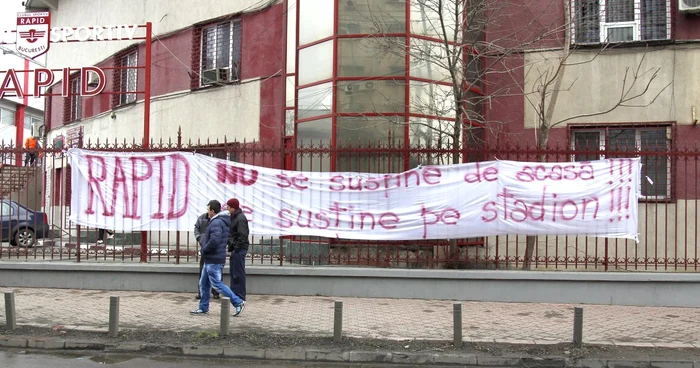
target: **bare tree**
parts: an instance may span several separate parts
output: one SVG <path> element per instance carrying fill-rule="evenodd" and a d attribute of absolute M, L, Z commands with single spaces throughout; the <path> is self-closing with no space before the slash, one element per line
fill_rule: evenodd
<path fill-rule="evenodd" d="M 545 40 L 555 39 L 561 28 L 554 17 L 545 16 L 556 8 L 541 8 L 534 12 L 520 3 L 507 0 L 412 0 L 411 5 L 411 34 L 421 35 L 408 41 L 397 37 L 365 37 L 352 52 L 366 55 L 368 60 L 377 60 L 381 63 L 395 61 L 399 66 L 397 75 L 404 75 L 406 57 L 413 79 L 410 86 L 400 86 L 410 89 L 410 100 L 406 101 L 392 94 L 390 90 L 373 87 L 372 94 L 364 102 L 363 111 L 384 112 L 398 100 L 403 107 L 406 103 L 416 117 L 408 121 L 397 121 L 392 117 L 386 117 L 394 124 L 408 124 L 412 141 L 405 144 L 448 150 L 449 154 L 424 154 L 412 157 L 411 165 L 422 164 L 454 164 L 463 162 L 464 144 L 474 148 L 484 143 L 484 129 L 498 129 L 496 121 L 487 121 L 483 112 L 484 106 L 495 97 L 513 94 L 509 87 L 493 83 L 491 76 L 507 76 L 512 60 L 529 48 Z M 355 0 L 352 5 L 357 12 L 352 17 L 356 23 L 359 18 L 364 24 L 355 27 L 368 29 L 374 34 L 392 34 L 394 29 L 405 29 L 404 10 L 394 14 L 383 3 L 369 0 Z M 531 19 L 518 27 L 502 27 L 523 13 L 531 14 Z M 456 239 L 450 239 L 450 259 L 459 260 L 459 249 Z M 500 29 L 485 37 L 487 28 Z M 451 266 L 463 267 L 454 262 Z M 341 16 L 340 25 L 345 25 Z"/>
<path fill-rule="evenodd" d="M 529 91 L 525 90 L 525 86 L 521 86 L 521 91 L 535 113 L 537 129 L 536 137 L 539 154 L 537 159 L 541 162 L 545 162 L 546 158 L 544 154 L 548 147 L 551 129 L 570 121 L 585 118 L 589 118 L 610 113 L 621 107 L 644 108 L 653 104 L 664 91 L 670 87 L 672 82 L 653 88 L 662 68 L 656 67 L 645 68 L 646 51 L 642 55 L 640 61 L 635 65 L 626 67 L 624 75 L 619 86 L 619 92 L 616 99 L 609 101 L 607 106 L 602 109 L 555 119 L 554 114 L 560 94 L 571 90 L 576 83 L 575 79 L 563 87 L 563 83 L 567 69 L 592 63 L 600 56 L 615 46 L 605 41 L 602 47 L 594 52 L 587 53 L 583 60 L 571 61 L 572 57 L 580 50 L 571 46 L 572 34 L 575 24 L 572 20 L 569 4 L 569 0 L 564 0 L 564 35 L 563 46 L 560 51 L 560 55 L 552 60 L 544 58 L 539 62 L 526 66 L 525 79 L 532 77 L 533 82 Z M 537 241 L 537 236 L 526 236 L 526 242 L 523 269 L 530 269 L 532 258 Z M 643 97 L 651 97 L 644 102 Z"/>
<path fill-rule="evenodd" d="M 408 58 L 411 77 L 418 77 L 410 83 L 410 101 L 404 101 L 403 94 L 396 96 L 390 91 L 374 86 L 371 97 L 362 103 L 364 112 L 387 112 L 386 105 L 408 104 L 417 117 L 411 121 L 398 121 L 388 118 L 393 124 L 409 124 L 411 135 L 421 145 L 451 150 L 451 154 L 434 157 L 426 155 L 419 160 L 421 164 L 449 164 L 462 162 L 463 143 L 480 144 L 483 137 L 478 133 L 482 128 L 490 129 L 500 122 L 486 121 L 482 107 L 495 97 L 514 93 L 508 88 L 491 82 L 490 75 L 507 75 L 509 60 L 541 41 L 554 38 L 561 29 L 553 17 L 544 16 L 553 8 L 538 9 L 531 19 L 521 26 L 494 34 L 487 41 L 484 29 L 509 23 L 525 7 L 509 0 L 496 1 L 484 0 L 412 0 L 410 33 L 420 35 L 407 42 L 404 37 L 367 37 L 358 41 L 356 47 L 344 53 L 353 58 L 360 54 L 366 59 L 382 63 L 395 62 L 399 72 L 393 75 L 405 75 L 405 58 Z M 398 13 L 391 12 L 383 1 L 353 0 L 352 26 L 375 34 L 392 34 L 405 29 L 405 1 L 392 1 L 404 4 L 397 7 Z M 542 25 L 544 19 L 552 19 L 550 24 Z M 342 15 L 340 19 L 341 29 L 345 24 Z M 531 29 L 539 29 L 538 34 Z M 483 92 L 488 88 L 488 95 Z"/>
<path fill-rule="evenodd" d="M 521 96 L 532 106 L 537 116 L 537 144 L 541 151 L 547 150 L 551 129 L 568 121 L 608 113 L 620 107 L 644 107 L 650 105 L 668 86 L 660 88 L 651 102 L 638 103 L 640 97 L 647 95 L 661 68 L 643 69 L 644 58 L 635 68 L 629 68 L 623 79 L 619 99 L 603 110 L 553 120 L 559 94 L 571 90 L 575 81 L 562 87 L 567 68 L 594 61 L 597 56 L 610 48 L 605 45 L 587 60 L 576 62 L 569 61 L 578 48 L 571 46 L 572 21 L 570 11 L 570 0 L 552 0 L 548 7 L 533 9 L 525 1 L 503 0 L 412 0 L 411 5 L 411 33 L 423 36 L 406 43 L 405 39 L 396 37 L 368 37 L 362 40 L 366 53 L 380 61 L 390 55 L 400 62 L 408 57 L 411 77 L 419 77 L 420 81 L 411 81 L 411 100 L 402 102 L 420 117 L 407 122 L 391 121 L 395 124 L 408 124 L 412 137 L 423 145 L 450 150 L 450 155 L 434 157 L 423 155 L 417 163 L 428 164 L 461 163 L 464 144 L 479 145 L 483 143 L 483 130 L 497 131 L 503 122 L 486 120 L 483 109 L 492 99 L 507 96 Z M 358 13 L 355 17 L 371 25 L 373 34 L 391 34 L 398 21 L 396 15 L 381 7 L 381 3 L 368 0 L 353 0 Z M 554 54 L 533 65 L 518 65 L 513 61 L 537 47 L 547 47 L 555 50 Z M 375 90 L 364 111 L 383 112 L 386 104 L 401 100 L 390 94 Z M 527 241 L 524 268 L 529 269 L 536 238 L 529 235 Z M 507 78 L 515 73 L 521 67 L 528 80 L 534 78 L 531 91 L 516 78 Z M 456 240 L 451 240 L 450 257 L 456 260 L 459 253 Z M 515 17 L 521 19 L 520 26 L 513 26 Z M 512 83 L 500 84 L 504 79 L 508 79 Z M 560 15 L 563 7 L 564 15 L 563 22 Z"/>

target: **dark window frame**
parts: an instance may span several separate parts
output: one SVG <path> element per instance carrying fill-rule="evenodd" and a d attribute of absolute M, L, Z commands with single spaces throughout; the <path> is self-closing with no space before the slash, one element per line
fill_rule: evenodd
<path fill-rule="evenodd" d="M 572 31 L 572 43 L 577 44 L 622 43 L 645 41 L 672 40 L 672 12 L 674 8 L 670 0 L 571 0 L 571 15 L 573 24 Z M 631 27 L 631 32 L 625 31 Z"/>
<path fill-rule="evenodd" d="M 639 152 L 671 152 L 673 148 L 675 126 L 671 123 L 660 123 L 658 124 L 618 124 L 596 125 L 569 125 L 569 132 L 570 149 L 574 152 L 571 156 L 571 161 L 587 161 L 601 159 L 608 157 L 619 157 L 625 146 L 629 146 L 632 130 L 634 134 L 633 140 L 634 150 L 629 150 L 634 154 L 626 156 L 640 157 Z M 666 202 L 673 201 L 675 189 L 674 180 L 675 164 L 670 155 L 642 155 L 642 175 L 640 184 L 641 202 Z M 582 148 L 576 136 L 587 133 L 593 138 L 597 132 L 599 139 L 590 141 Z M 615 134 L 618 138 L 616 143 L 610 142 Z M 658 169 L 666 173 L 662 176 L 658 175 Z M 661 192 L 651 192 L 660 188 Z M 658 142 L 663 142 L 663 146 L 659 146 Z M 650 141 L 656 139 L 656 143 Z"/>
<path fill-rule="evenodd" d="M 68 96 L 64 97 L 64 124 L 80 121 L 82 118 L 82 107 L 81 84 L 81 78 L 79 73 L 71 74 L 69 81 L 69 87 Z"/>
<path fill-rule="evenodd" d="M 114 89 L 120 93 L 112 96 L 112 106 L 115 107 L 123 106 L 135 103 L 137 101 L 138 79 L 139 75 L 138 70 L 138 47 L 132 47 L 114 56 L 115 69 L 113 73 L 114 83 Z"/>
<path fill-rule="evenodd" d="M 242 22 L 239 17 L 222 21 L 213 22 L 197 26 L 194 33 L 199 45 L 199 54 L 195 63 L 198 74 L 194 86 L 199 88 L 224 84 L 240 83 L 242 52 Z M 210 78 L 214 72 L 216 77 Z"/>

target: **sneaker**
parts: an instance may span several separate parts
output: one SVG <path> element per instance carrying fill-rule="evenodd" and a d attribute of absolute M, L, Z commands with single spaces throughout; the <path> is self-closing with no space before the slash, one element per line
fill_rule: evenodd
<path fill-rule="evenodd" d="M 201 299 L 201 295 L 199 294 L 197 294 L 195 298 L 196 300 L 200 300 Z"/>
<path fill-rule="evenodd" d="M 103 240 L 97 240 L 96 244 L 98 245 L 102 245 L 104 244 Z"/>
<path fill-rule="evenodd" d="M 189 312 L 191 313 L 189 314 L 196 315 L 201 315 L 208 314 L 208 311 L 204 311 L 201 309 L 197 309 Z"/>
<path fill-rule="evenodd" d="M 234 312 L 233 316 L 237 316 L 240 315 L 245 307 L 246 303 L 247 302 L 243 301 L 239 304 L 238 305 L 234 305 L 235 309 L 235 314 Z"/>

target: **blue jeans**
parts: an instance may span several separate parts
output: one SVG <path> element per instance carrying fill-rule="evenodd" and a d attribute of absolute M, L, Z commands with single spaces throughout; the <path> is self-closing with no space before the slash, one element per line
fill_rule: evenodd
<path fill-rule="evenodd" d="M 212 287 L 221 294 L 221 296 L 230 298 L 230 300 L 233 306 L 237 306 L 244 301 L 231 291 L 231 289 L 222 282 L 222 274 L 225 264 L 209 264 L 205 263 L 200 278 L 200 290 L 210 290 Z M 199 309 L 205 311 L 209 311 L 210 293 L 205 292 L 201 294 L 201 298 L 199 304 Z"/>

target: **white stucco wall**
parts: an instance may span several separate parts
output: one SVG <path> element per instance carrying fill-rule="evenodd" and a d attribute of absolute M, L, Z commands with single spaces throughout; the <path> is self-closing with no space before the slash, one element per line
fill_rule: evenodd
<path fill-rule="evenodd" d="M 52 27 L 104 26 L 113 25 L 142 25 L 152 21 L 154 35 L 160 35 L 190 26 L 196 23 L 228 14 L 249 10 L 266 4 L 257 0 L 218 1 L 212 0 L 189 0 L 165 1 L 131 0 L 122 1 L 104 0 L 59 0 L 57 10 L 52 10 L 51 19 Z M 56 43 L 51 45 L 47 60 L 48 64 L 51 68 L 76 67 L 96 64 L 112 54 L 137 41 L 111 41 L 107 42 Z M 140 29 L 135 35 L 142 36 L 146 33 Z"/>
<path fill-rule="evenodd" d="M 641 48 L 624 48 L 607 50 L 595 57 L 598 50 L 577 51 L 568 59 L 568 64 L 579 64 L 567 66 L 552 121 L 554 122 L 574 116 L 607 110 L 619 100 L 624 78 L 627 70 L 627 88 L 631 85 L 635 73 L 641 62 L 640 77 L 632 91 L 631 95 L 643 89 L 654 73 L 659 71 L 645 95 L 629 103 L 639 105 L 648 104 L 658 95 L 653 104 L 647 107 L 620 107 L 607 114 L 590 117 L 583 117 L 572 120 L 557 127 L 562 127 L 574 123 L 634 123 L 676 121 L 680 124 L 691 124 L 691 106 L 700 107 L 700 86 L 696 74 L 700 67 L 700 53 L 695 45 L 674 45 L 647 49 Z M 537 78 L 547 72 L 553 72 L 562 52 L 533 52 L 525 55 L 525 93 L 536 91 Z M 539 96 L 535 93 L 527 96 L 525 102 L 525 116 L 524 123 L 526 128 L 534 128 L 537 121 L 533 104 L 537 104 Z M 669 84 L 661 94 L 658 93 Z"/>
<path fill-rule="evenodd" d="M 679 200 L 675 203 L 669 204 L 640 203 L 638 224 L 639 242 L 625 239 L 607 239 L 608 246 L 609 270 L 623 269 L 630 270 L 655 270 L 654 263 L 659 263 L 658 270 L 685 270 L 685 265 L 675 265 L 663 266 L 664 260 L 668 259 L 667 263 L 689 263 L 688 269 L 695 269 L 694 260 L 700 252 L 700 247 L 697 236 L 700 225 L 698 221 L 698 207 L 695 200 Z M 606 239 L 593 237 L 539 236 L 536 248 L 533 256 L 541 260 L 537 264 L 537 268 L 562 269 L 603 270 Z M 523 257 L 526 247 L 526 236 L 514 236 L 489 237 L 487 241 L 487 253 L 490 258 L 495 258 L 497 253 L 504 269 L 506 258 Z M 515 262 L 509 259 L 507 267 L 515 267 Z M 563 265 L 568 258 L 568 266 Z"/>
<path fill-rule="evenodd" d="M 151 106 L 150 137 L 156 142 L 162 139 L 165 144 L 170 139 L 176 143 L 178 127 L 182 127 L 182 139 L 219 141 L 223 142 L 225 136 L 228 141 L 237 140 L 253 141 L 259 139 L 260 101 L 260 81 L 251 81 L 242 84 L 202 90 L 192 93 L 188 91 L 178 94 L 163 96 L 153 99 Z M 135 139 L 139 144 L 143 136 L 143 101 L 131 106 L 114 110 L 116 118 L 112 119 L 111 110 L 95 117 L 84 119 L 77 123 L 52 128 L 48 136 L 48 141 L 52 142 L 55 137 L 67 134 L 67 130 L 82 125 L 84 129 L 85 145 L 89 140 L 94 144 L 99 137 L 101 144 L 107 139 L 113 144 L 115 136 L 119 138 L 119 143 L 123 143 L 124 138 L 129 144 Z"/>

